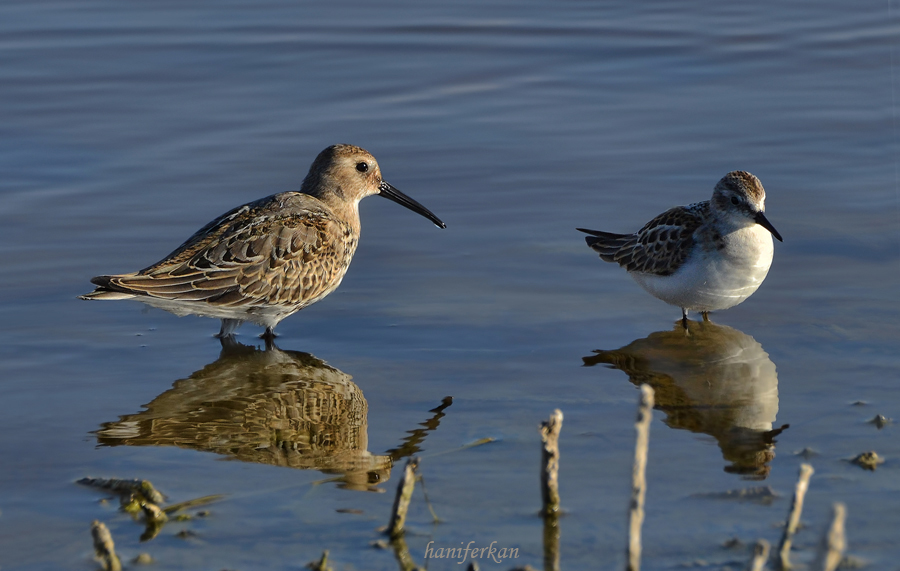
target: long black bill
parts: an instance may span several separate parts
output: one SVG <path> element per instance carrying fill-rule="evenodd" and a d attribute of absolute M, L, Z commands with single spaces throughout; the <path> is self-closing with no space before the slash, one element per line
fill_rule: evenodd
<path fill-rule="evenodd" d="M 768 220 L 765 216 L 763 212 L 759 211 L 756 215 L 754 219 L 756 223 L 760 225 L 772 233 L 773 236 L 780 241 L 783 242 L 783 240 L 780 234 Z"/>
<path fill-rule="evenodd" d="M 440 228 L 446 228 L 446 224 L 442 222 L 439 218 L 426 208 L 416 201 L 406 195 L 385 181 L 382 181 L 379 186 L 380 196 L 384 197 L 401 205 L 431 220 L 434 224 Z"/>

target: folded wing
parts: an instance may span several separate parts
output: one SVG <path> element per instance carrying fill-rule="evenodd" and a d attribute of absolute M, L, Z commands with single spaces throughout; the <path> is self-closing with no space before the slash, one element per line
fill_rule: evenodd
<path fill-rule="evenodd" d="M 673 208 L 657 216 L 637 232 L 632 234 L 618 234 L 578 228 L 589 235 L 585 239 L 589 247 L 596 251 L 604 261 L 617 263 L 628 271 L 663 276 L 672 274 L 683 264 L 691 250 L 694 233 L 702 223 L 702 213 L 704 208 L 709 209 L 708 201 L 683 207 Z"/>
<path fill-rule="evenodd" d="M 307 207 L 285 209 L 276 195 L 229 211 L 204 227 L 163 260 L 141 271 L 129 274 L 96 277 L 92 281 L 98 288 L 83 298 L 90 299 L 116 299 L 145 296 L 173 301 L 201 302 L 220 307 L 275 305 L 304 307 L 327 295 L 339 284 L 355 248 L 355 238 L 349 226 L 336 220 L 325 207 L 310 197 Z"/>

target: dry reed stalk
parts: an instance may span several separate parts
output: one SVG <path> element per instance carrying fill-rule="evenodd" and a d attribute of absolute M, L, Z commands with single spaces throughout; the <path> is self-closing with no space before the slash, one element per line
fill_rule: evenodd
<path fill-rule="evenodd" d="M 419 460 L 414 457 L 409 460 L 405 467 L 403 476 L 399 482 L 392 511 L 391 520 L 386 533 L 392 538 L 400 537 L 404 532 L 404 526 L 408 508 L 414 489 L 416 476 L 415 475 Z"/>
<path fill-rule="evenodd" d="M 107 527 L 101 522 L 94 520 L 91 525 L 91 530 L 95 552 L 103 567 L 104 571 L 121 571 L 122 567 L 119 559 L 115 552 L 115 548 L 113 540 Z"/>
<path fill-rule="evenodd" d="M 559 451 L 558 440 L 563 420 L 563 413 L 557 408 L 551 415 L 548 421 L 542 422 L 540 428 L 542 444 L 541 467 L 542 516 L 558 514 L 560 507 L 560 500 L 558 488 Z"/>
<path fill-rule="evenodd" d="M 843 503 L 838 502 L 833 505 L 833 519 L 831 525 L 822 539 L 816 560 L 816 564 L 811 568 L 824 571 L 833 571 L 837 569 L 842 559 L 843 554 L 846 548 L 845 529 L 846 508 Z"/>
<path fill-rule="evenodd" d="M 759 539 L 754 547 L 754 555 L 747 568 L 747 571 L 764 571 L 769 556 L 770 548 L 770 544 L 764 539 Z"/>
<path fill-rule="evenodd" d="M 645 475 L 648 455 L 649 435 L 649 428 L 654 402 L 654 390 L 648 385 L 644 384 L 640 387 L 641 395 L 635 427 L 637 435 L 636 441 L 632 480 L 632 494 L 629 513 L 629 537 L 627 553 L 627 571 L 639 571 L 641 558 L 641 530 L 644 517 L 644 504 L 646 489 L 646 479 Z"/>
<path fill-rule="evenodd" d="M 546 514 L 544 518 L 543 543 L 544 555 L 544 571 L 560 571 L 560 554 L 559 545 L 560 539 L 559 514 Z"/>
<path fill-rule="evenodd" d="M 808 488 L 810 478 L 814 471 L 811 465 L 803 463 L 800 468 L 798 481 L 796 485 L 788 520 L 785 527 L 779 547 L 779 566 L 782 571 L 787 571 L 791 569 L 790 558 L 790 553 L 793 535 L 795 534 L 799 525 L 805 496 Z"/>

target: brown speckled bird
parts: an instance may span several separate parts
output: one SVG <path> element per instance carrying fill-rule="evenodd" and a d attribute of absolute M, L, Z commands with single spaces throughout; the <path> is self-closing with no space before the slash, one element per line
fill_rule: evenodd
<path fill-rule="evenodd" d="M 360 228 L 358 205 L 361 199 L 377 194 L 398 203 L 427 218 L 440 228 L 447 226 L 430 211 L 383 180 L 377 160 L 364 149 L 350 145 L 333 145 L 322 151 L 314 161 L 299 191 L 279 193 L 235 208 L 207 224 L 164 259 L 140 271 L 128 274 L 97 276 L 90 281 L 99 287 L 79 299 L 94 300 L 135 299 L 181 316 L 190 314 L 222 319 L 220 337 L 231 336 L 242 322 L 251 321 L 267 328 L 263 337 L 274 338 L 274 327 L 283 319 L 325 297 L 339 286 L 347 270 L 358 243 Z"/>

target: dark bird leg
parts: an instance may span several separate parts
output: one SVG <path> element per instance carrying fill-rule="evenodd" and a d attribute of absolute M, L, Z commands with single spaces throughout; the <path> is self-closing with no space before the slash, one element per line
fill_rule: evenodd
<path fill-rule="evenodd" d="M 267 327 L 264 333 L 260 335 L 260 338 L 264 340 L 268 343 L 274 342 L 274 341 L 277 336 L 274 332 L 273 327 Z"/>
<path fill-rule="evenodd" d="M 708 312 L 705 311 L 700 313 L 704 322 L 708 322 L 710 321 L 709 317 Z"/>
<path fill-rule="evenodd" d="M 682 325 L 684 330 L 688 332 L 688 321 L 687 317 L 688 311 L 684 308 L 682 308 L 683 315 L 682 320 Z"/>

